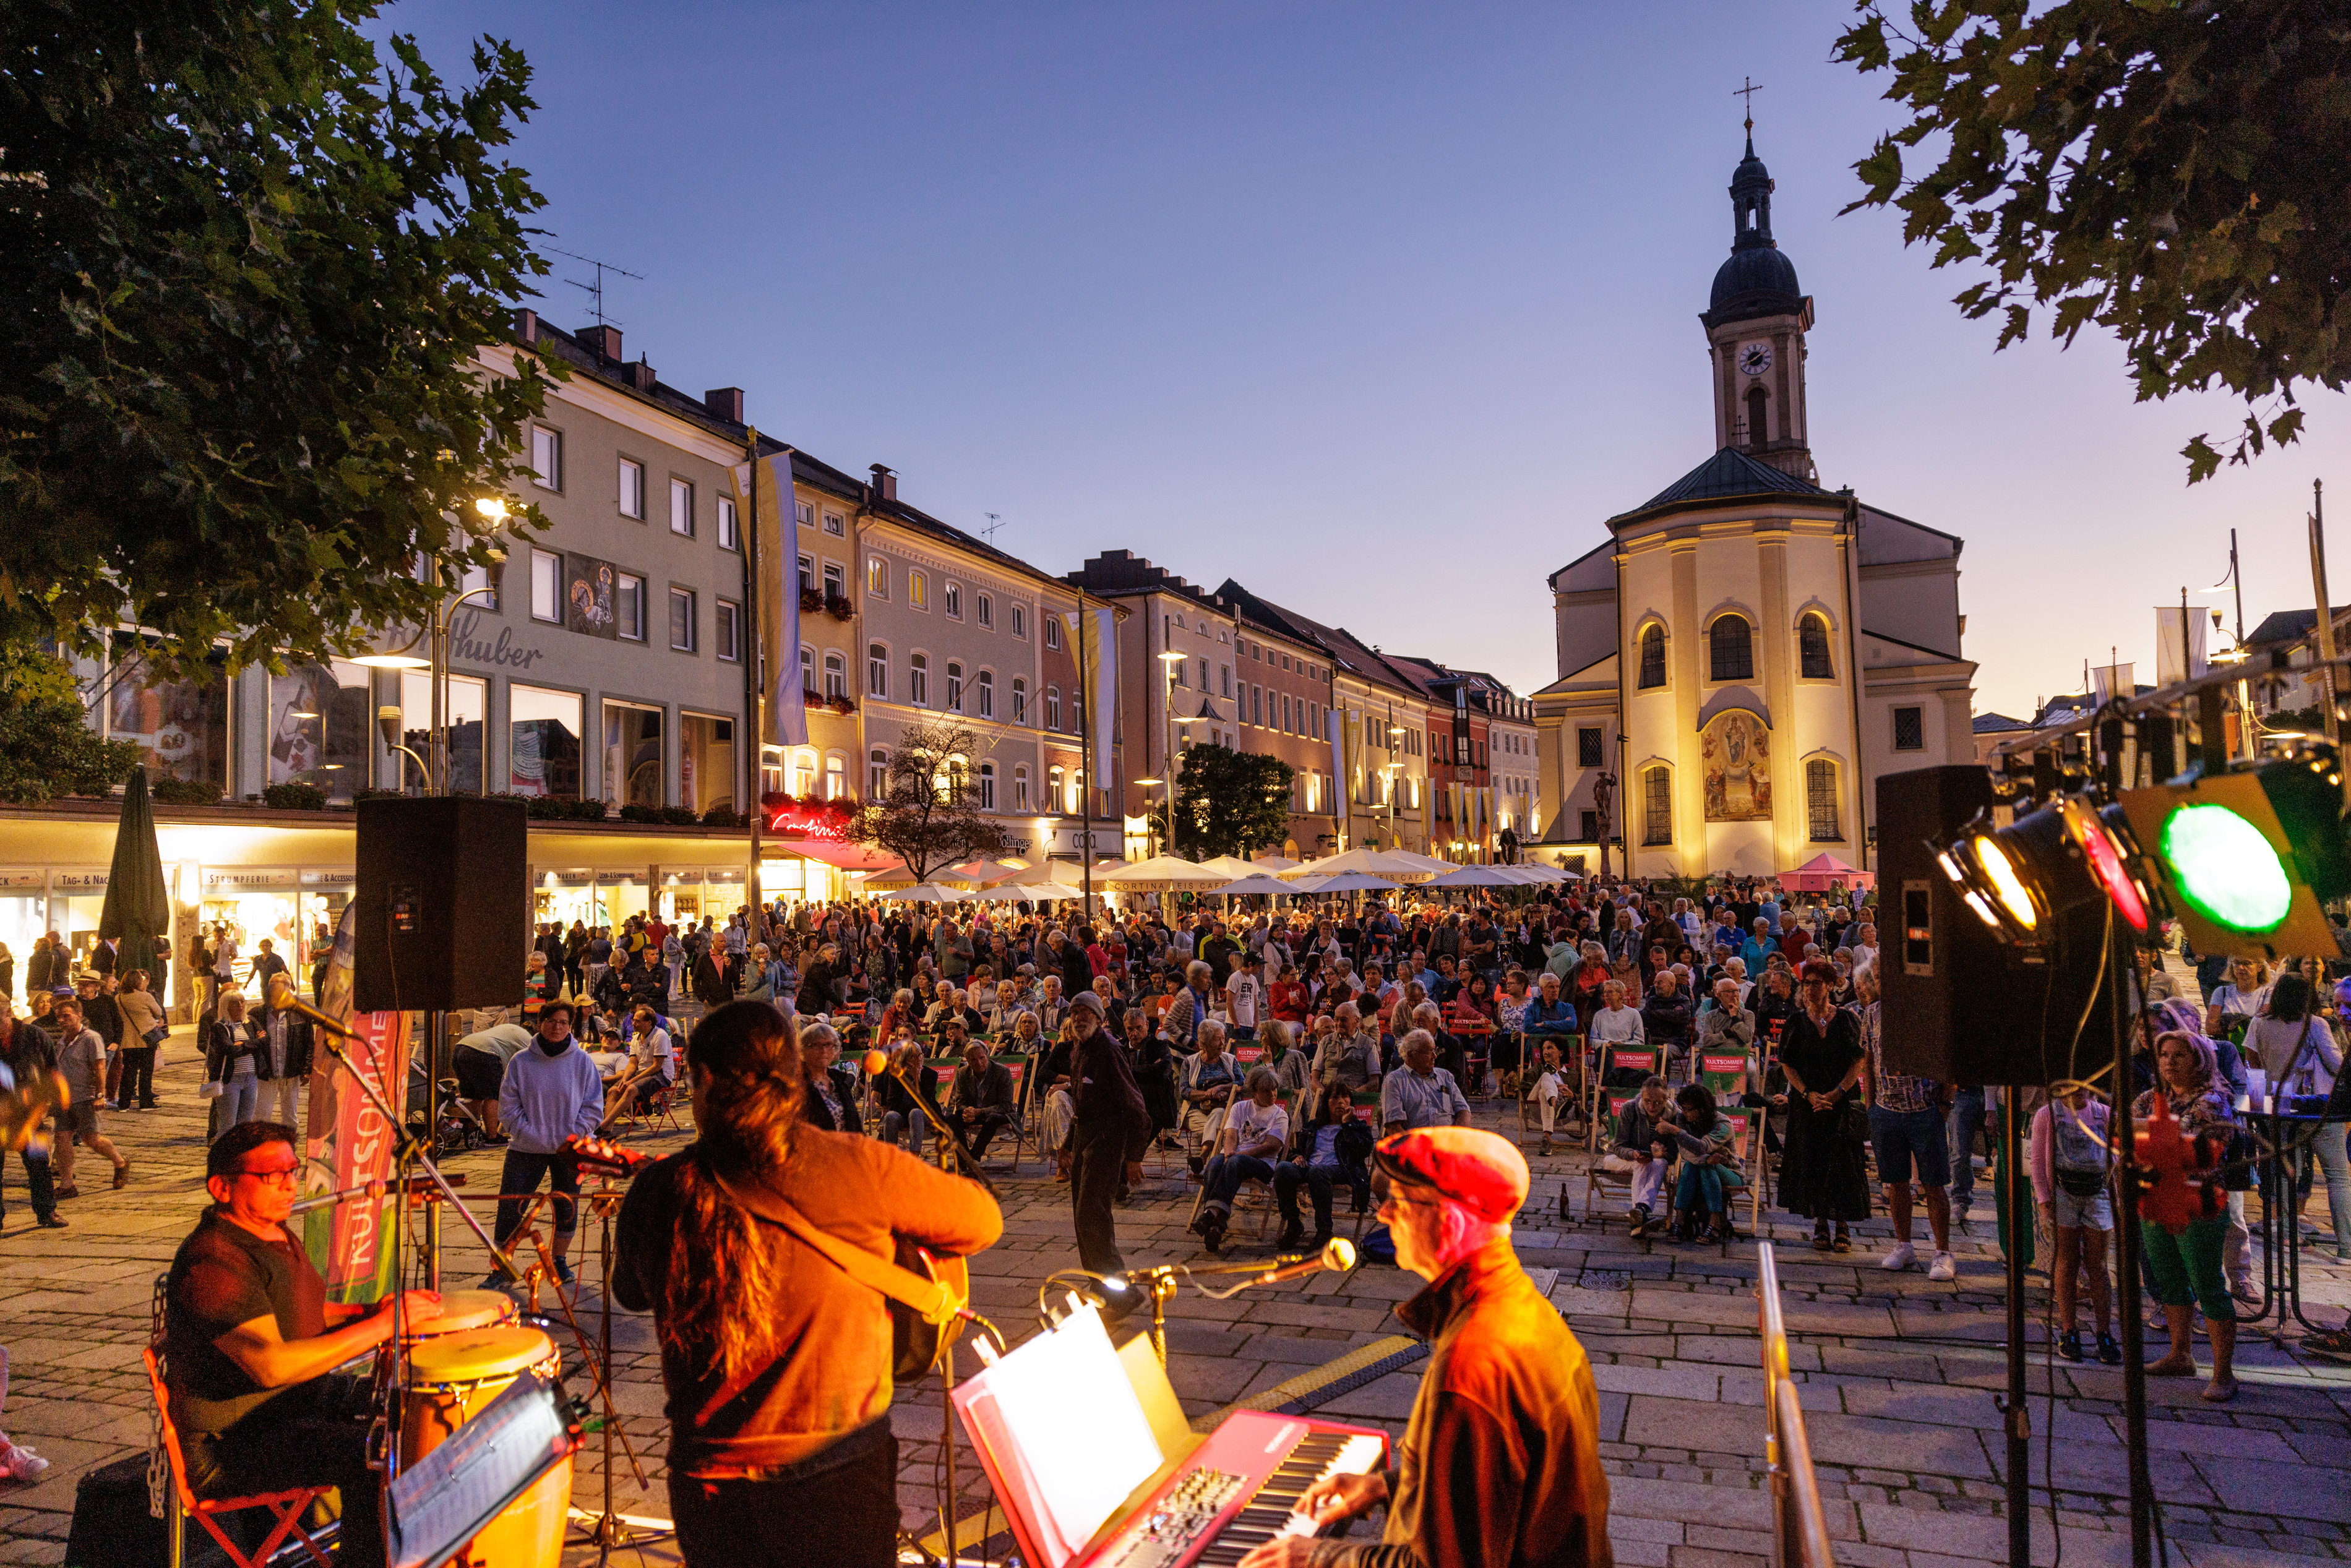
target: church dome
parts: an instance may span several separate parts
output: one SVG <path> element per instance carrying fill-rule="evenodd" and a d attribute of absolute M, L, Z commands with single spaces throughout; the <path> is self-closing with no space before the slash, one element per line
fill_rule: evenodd
<path fill-rule="evenodd" d="M 1793 264 L 1777 246 L 1771 230 L 1771 196 L 1775 184 L 1753 148 L 1751 130 L 1743 158 L 1737 166 L 1729 192 L 1734 208 L 1734 235 L 1730 256 L 1719 267 L 1713 281 L 1708 308 L 1701 319 L 1710 328 L 1744 319 L 1802 313 L 1805 304 Z"/>
<path fill-rule="evenodd" d="M 1717 322 L 1800 312 L 1803 298 L 1792 261 L 1774 246 L 1736 249 L 1721 265 L 1713 279 L 1708 316 Z"/>

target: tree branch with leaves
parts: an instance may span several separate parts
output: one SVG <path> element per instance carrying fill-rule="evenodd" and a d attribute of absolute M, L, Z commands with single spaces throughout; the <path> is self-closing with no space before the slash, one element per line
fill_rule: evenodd
<path fill-rule="evenodd" d="M 1934 267 L 1980 263 L 1991 273 L 1954 298 L 1968 319 L 2001 316 L 1997 349 L 2026 338 L 2036 311 L 2064 344 L 2095 323 L 2122 340 L 2140 402 L 2220 386 L 2243 399 L 2248 410 L 2233 441 L 2200 433 L 2182 449 L 2190 484 L 2300 435 L 2299 384 L 2340 391 L 2351 377 L 2351 323 L 2343 313 L 2351 277 L 2351 181 L 2344 177 L 2344 148 L 2351 143 L 2351 16 L 2338 0 L 2070 0 L 2031 6 L 2022 0 L 1917 0 L 1906 8 L 1861 0 L 1861 19 L 1839 37 L 1834 57 L 1893 78 L 1885 96 L 1911 116 L 1855 166 L 1866 190 L 1846 208 L 1893 207 L 1903 212 L 1905 244 L 1932 244 Z M 1923 172 L 1905 162 L 1925 149 Z"/>
<path fill-rule="evenodd" d="M 1199 860 L 1283 844 L 1289 835 L 1289 813 L 1295 770 L 1276 758 L 1244 752 L 1219 745 L 1196 744 L 1184 750 L 1177 794 L 1174 803 L 1171 843 L 1177 853 Z"/>
<path fill-rule="evenodd" d="M 102 657 L 114 627 L 144 627 L 157 674 L 186 674 L 224 645 L 229 666 L 298 664 L 362 651 L 381 628 L 418 623 L 433 596 L 414 569 L 419 557 L 487 565 L 490 543 L 465 529 L 475 500 L 507 491 L 548 381 L 563 373 L 523 356 L 511 375 L 487 370 L 482 350 L 507 340 L 510 306 L 545 269 L 525 222 L 543 204 L 522 171 L 497 155 L 532 107 L 523 55 L 494 38 L 475 44 L 470 86 L 446 84 L 406 35 L 375 45 L 359 30 L 381 9 L 373 0 L 330 6 L 302 0 L 186 0 L 173 5 L 69 5 L 37 0 L 0 12 L 0 336 L 12 373 L 0 380 L 0 644 Z M 535 508 L 516 507 L 517 525 L 544 526 Z"/>
<path fill-rule="evenodd" d="M 927 881 L 934 871 L 998 852 L 1003 848 L 1002 830 L 980 813 L 978 788 L 969 760 L 981 747 L 977 735 L 968 727 L 949 722 L 913 727 L 901 733 L 892 751 L 882 798 L 868 801 L 852 821 L 850 837 L 899 857 L 916 882 Z"/>

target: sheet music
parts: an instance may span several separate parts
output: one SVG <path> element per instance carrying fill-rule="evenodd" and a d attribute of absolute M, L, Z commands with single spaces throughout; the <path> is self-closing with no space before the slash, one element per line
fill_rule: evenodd
<path fill-rule="evenodd" d="M 488 1521 L 578 1447 L 549 1379 L 528 1371 L 473 1418 L 391 1483 L 385 1499 L 392 1568 L 430 1568 L 445 1561 Z"/>
<path fill-rule="evenodd" d="M 1088 1306 L 1074 1312 L 1053 1331 L 1036 1336 L 959 1386 L 955 1398 L 977 1442 L 999 1468 L 999 1482 L 1018 1495 L 1007 1503 L 1025 1514 L 1038 1532 L 1039 1568 L 1061 1568 L 1165 1458 L 1096 1310 Z"/>

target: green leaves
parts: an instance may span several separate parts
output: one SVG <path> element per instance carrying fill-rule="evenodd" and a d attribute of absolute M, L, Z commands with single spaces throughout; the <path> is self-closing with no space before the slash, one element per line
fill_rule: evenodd
<path fill-rule="evenodd" d="M 2305 382 L 2339 391 L 2351 377 L 2351 338 L 2339 322 L 2351 277 L 2351 182 L 2342 178 L 2342 151 L 2351 137 L 2351 15 L 2335 0 L 2063 0 L 2032 9 L 2022 0 L 1917 0 L 1895 17 L 1879 0 L 1863 0 L 1834 54 L 1865 72 L 1891 72 L 1886 96 L 1909 116 L 1855 165 L 1863 193 L 1845 209 L 1888 205 L 1903 212 L 1906 244 L 1931 244 L 1933 267 L 1980 264 L 1991 276 L 1954 298 L 1969 318 L 2001 313 L 1997 348 L 2023 338 L 2040 311 L 2061 342 L 2094 323 L 2122 340 L 2141 400 L 2221 385 L 2253 408 L 2225 450 L 2202 434 L 2182 450 L 2190 484 L 2300 435 L 2299 410 L 2263 416 L 2258 410 Z M 1919 173 L 1903 164 L 1898 149 L 1939 149 L 1939 162 Z"/>
<path fill-rule="evenodd" d="M 134 743 L 101 739 L 86 721 L 68 664 L 32 650 L 0 653 L 0 803 L 37 806 L 63 794 L 101 795 L 126 779 L 141 759 L 141 748 Z"/>
<path fill-rule="evenodd" d="M 1290 798 L 1296 771 L 1275 758 L 1256 755 L 1217 745 L 1197 744 L 1186 748 L 1182 756 L 1180 787 L 1174 804 L 1172 842 L 1178 852 L 1195 858 L 1211 858 L 1282 843 L 1288 836 Z"/>
<path fill-rule="evenodd" d="M 526 421 L 543 402 L 546 370 L 527 361 L 508 378 L 483 375 L 475 350 L 506 340 L 507 308 L 544 269 L 524 225 L 541 199 L 498 153 L 530 107 L 528 64 L 509 45 L 480 41 L 471 85 L 451 87 L 404 37 L 378 51 L 355 29 L 378 9 L 283 0 L 177 0 L 135 7 L 31 0 L 0 14 L 0 324 L 16 373 L 0 385 L 0 580 L 34 591 L 0 598 L 0 648 L 59 644 L 92 655 L 120 623 L 145 626 L 165 673 L 203 661 L 221 638 L 232 665 L 358 652 L 379 627 L 414 620 L 429 597 L 413 572 L 416 553 L 450 538 L 444 515 L 513 486 Z M 458 533 L 467 561 L 486 559 L 487 546 Z M 544 526 L 535 510 L 517 508 L 521 528 Z"/>

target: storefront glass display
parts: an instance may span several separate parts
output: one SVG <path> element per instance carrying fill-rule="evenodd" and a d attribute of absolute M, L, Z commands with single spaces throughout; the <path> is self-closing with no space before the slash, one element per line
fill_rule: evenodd
<path fill-rule="evenodd" d="M 348 870 L 306 870 L 300 873 L 298 930 L 302 946 L 296 967 L 301 985 L 307 992 L 314 989 L 317 967 L 330 955 L 335 934 L 356 885 L 356 872 Z"/>
<path fill-rule="evenodd" d="M 649 914 L 650 910 L 647 883 L 643 875 L 603 872 L 597 874 L 597 900 L 602 911 L 601 923 L 616 930 L 630 915 Z"/>
<path fill-rule="evenodd" d="M 13 961 L 7 995 L 10 1000 L 22 1000 L 25 970 L 36 943 L 47 932 L 46 874 L 40 869 L 0 870 L 0 944 Z"/>
<path fill-rule="evenodd" d="M 475 677 L 450 675 L 445 689 L 450 793 L 479 794 L 483 789 L 486 683 Z M 430 757 L 431 682 L 428 672 L 404 671 L 400 681 L 404 744 L 421 757 Z M 402 771 L 402 789 L 420 792 L 423 787 L 423 774 L 415 763 L 403 757 L 398 759 Z"/>
<path fill-rule="evenodd" d="M 581 766 L 582 700 L 578 695 L 515 684 L 508 686 L 509 723 L 509 788 L 515 794 L 574 800 L 580 799 Z"/>
<path fill-rule="evenodd" d="M 298 920 L 298 873 L 292 869 L 204 867 L 198 919 L 205 925 L 216 929 L 225 923 L 236 941 L 236 956 L 232 972 L 235 982 L 250 998 L 258 998 L 261 989 L 252 983 L 253 967 L 264 940 L 271 942 L 271 951 L 298 974 L 306 947 Z"/>
<path fill-rule="evenodd" d="M 146 765 L 158 776 L 228 787 L 229 685 L 223 666 L 215 662 L 206 674 L 192 681 L 150 684 L 143 658 L 132 657 L 104 689 L 98 706 L 105 716 L 105 734 L 141 746 Z"/>
<path fill-rule="evenodd" d="M 550 871 L 540 872 L 534 894 L 534 923 L 560 923 L 567 927 L 575 921 L 589 925 L 605 924 L 597 905 L 594 873 L 587 870 Z"/>
<path fill-rule="evenodd" d="M 663 806 L 664 740 L 664 713 L 659 709 L 608 701 L 603 704 L 602 797 L 610 803 L 656 807 Z"/>
<path fill-rule="evenodd" d="M 702 813 L 720 805 L 732 806 L 736 790 L 737 768 L 734 740 L 735 720 L 688 713 L 681 716 L 678 801 Z"/>
<path fill-rule="evenodd" d="M 84 968 L 96 944 L 110 873 L 104 869 L 52 872 L 50 878 L 49 929 L 57 931 L 65 937 L 75 969 Z"/>
<path fill-rule="evenodd" d="M 338 661 L 330 665 L 308 665 L 269 677 L 269 784 L 307 783 L 324 789 L 331 800 L 347 800 L 354 789 L 367 786 L 370 735 L 372 717 L 368 669 Z"/>

